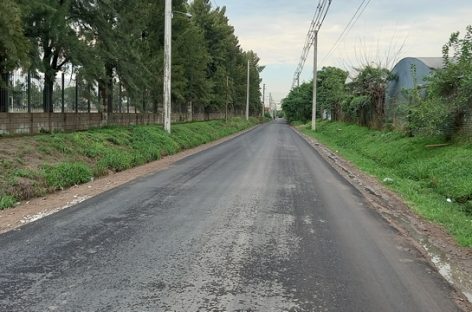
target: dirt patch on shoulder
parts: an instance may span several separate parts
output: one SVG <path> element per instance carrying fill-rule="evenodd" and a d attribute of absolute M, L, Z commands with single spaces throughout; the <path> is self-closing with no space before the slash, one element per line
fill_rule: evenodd
<path fill-rule="evenodd" d="M 85 184 L 75 186 L 71 188 L 42 197 L 19 203 L 13 208 L 0 211 L 0 234 L 17 228 L 21 226 L 77 204 L 85 200 L 141 177 L 156 173 L 167 168 L 176 162 L 187 157 L 222 143 L 254 129 L 254 127 L 244 131 L 179 153 L 138 167 L 121 172 L 112 174 L 102 178 L 97 179 Z"/>
<path fill-rule="evenodd" d="M 375 178 L 361 171 L 355 166 L 312 138 L 293 128 L 302 137 L 327 161 L 358 190 L 362 193 L 367 200 L 380 214 L 386 220 L 413 244 L 447 281 L 457 289 L 463 296 L 458 294 L 455 300 L 464 311 L 472 311 L 472 249 L 459 246 L 451 235 L 446 232 L 441 226 L 430 222 L 415 214 L 402 199 L 399 195 L 393 192 Z"/>

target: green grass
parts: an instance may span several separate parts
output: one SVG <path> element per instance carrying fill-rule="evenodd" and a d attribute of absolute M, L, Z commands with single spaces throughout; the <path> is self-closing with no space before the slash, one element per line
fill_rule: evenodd
<path fill-rule="evenodd" d="M 143 125 L 128 127 L 111 127 L 80 132 L 46 134 L 29 137 L 22 137 L 14 138 L 16 144 L 12 148 L 9 142 L 1 140 L 12 140 L 12 138 L 0 138 L 0 148 L 8 148 L 9 154 L 0 156 L 0 209 L 12 207 L 18 199 L 24 200 L 78 184 L 88 182 L 93 177 L 105 176 L 111 172 L 118 172 L 159 159 L 164 156 L 174 154 L 180 151 L 213 141 L 248 128 L 261 122 L 257 119 L 253 118 L 249 121 L 238 118 L 233 118 L 226 123 L 222 120 L 177 124 L 173 124 L 171 136 L 163 130 L 161 125 Z"/>
<path fill-rule="evenodd" d="M 319 122 L 317 132 L 312 131 L 306 126 L 301 126 L 300 130 L 306 134 L 316 138 L 351 161 L 362 170 L 378 178 L 403 197 L 414 211 L 429 220 L 443 225 L 456 239 L 463 246 L 472 247 L 472 144 L 468 142 L 456 142 L 450 145 L 442 147 L 428 147 L 428 145 L 445 143 L 442 138 L 420 137 L 406 137 L 401 132 L 387 131 L 376 131 L 355 125 L 336 122 Z"/>
<path fill-rule="evenodd" d="M 48 186 L 55 190 L 61 189 L 75 185 L 82 184 L 90 181 L 92 177 L 92 171 L 86 164 L 80 163 L 70 163 L 66 162 L 51 166 L 45 166 L 43 170 L 44 172 L 44 177 Z"/>
<path fill-rule="evenodd" d="M 13 196 L 7 195 L 3 195 L 1 196 L 0 197 L 0 210 L 1 210 L 12 207 L 16 202 L 16 200 Z"/>

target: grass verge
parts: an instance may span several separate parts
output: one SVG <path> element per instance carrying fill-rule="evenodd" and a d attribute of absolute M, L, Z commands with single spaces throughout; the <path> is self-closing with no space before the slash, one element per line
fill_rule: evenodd
<path fill-rule="evenodd" d="M 113 127 L 70 133 L 47 134 L 27 137 L 9 138 L 0 138 L 0 209 L 10 208 L 18 201 L 25 200 L 75 185 L 88 182 L 94 177 L 104 176 L 112 172 L 118 172 L 159 159 L 164 156 L 174 154 L 185 149 L 192 148 L 241 131 L 259 123 L 260 119 L 252 118 L 248 121 L 240 118 L 233 118 L 226 122 L 219 120 L 179 124 L 173 125 L 171 136 L 163 131 L 161 125 L 143 125 L 128 127 Z"/>
<path fill-rule="evenodd" d="M 393 131 L 376 131 L 355 125 L 336 122 L 319 122 L 316 133 L 307 126 L 297 127 L 304 133 L 315 138 L 353 163 L 362 170 L 376 177 L 390 188 L 402 196 L 415 212 L 429 220 L 442 225 L 452 234 L 460 245 L 472 247 L 472 144 L 468 142 L 456 142 L 442 147 L 444 142 L 442 138 L 421 137 L 407 137 L 401 133 Z"/>

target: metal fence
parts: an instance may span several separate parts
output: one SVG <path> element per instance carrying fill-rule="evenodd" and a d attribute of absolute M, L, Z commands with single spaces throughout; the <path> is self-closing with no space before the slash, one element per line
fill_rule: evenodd
<path fill-rule="evenodd" d="M 53 112 L 60 112 L 64 113 L 71 112 L 99 112 L 99 98 L 98 93 L 95 87 L 88 85 L 81 85 L 75 73 L 60 72 L 54 83 L 53 89 L 52 100 Z M 8 112 L 14 113 L 29 112 L 46 112 L 44 107 L 46 92 L 44 88 L 44 74 L 38 73 L 15 71 L 11 78 L 9 91 Z"/>
<path fill-rule="evenodd" d="M 63 72 L 59 72 L 56 77 L 53 88 L 52 101 L 52 112 L 59 113 L 65 113 L 74 112 L 79 113 L 92 112 L 104 112 L 104 102 L 99 91 L 97 82 L 91 83 L 80 79 L 79 75 L 75 73 L 73 69 L 69 69 Z M 44 73 L 23 72 L 20 69 L 13 72 L 8 83 L 8 112 L 13 113 L 36 113 L 49 111 L 45 107 L 47 92 L 44 87 Z M 157 113 L 157 103 L 151 103 L 150 99 L 151 95 L 149 90 L 140 90 L 132 93 L 127 91 L 119 81 L 115 80 L 113 84 L 113 107 L 112 112 L 117 113 Z"/>

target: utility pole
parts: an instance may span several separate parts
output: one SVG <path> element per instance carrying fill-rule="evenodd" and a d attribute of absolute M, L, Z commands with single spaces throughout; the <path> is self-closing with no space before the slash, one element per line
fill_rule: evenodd
<path fill-rule="evenodd" d="M 163 94 L 164 116 L 164 130 L 169 133 L 171 132 L 171 67 L 171 42 L 172 22 L 171 24 L 172 16 L 172 0 L 165 0 L 165 29 L 164 52 L 164 90 Z"/>
<path fill-rule="evenodd" d="M 316 130 L 316 118 L 317 98 L 317 51 L 318 31 L 316 30 L 315 29 L 313 38 L 314 54 L 314 59 L 313 80 L 313 98 L 312 117 L 312 130 Z"/>
<path fill-rule="evenodd" d="M 229 78 L 230 77 L 226 76 L 226 94 L 225 111 L 225 122 L 229 121 L 228 120 L 228 106 L 229 90 Z"/>
<path fill-rule="evenodd" d="M 263 84 L 263 90 L 262 105 L 262 109 L 261 116 L 264 117 L 265 103 L 265 94 L 266 84 Z"/>
<path fill-rule="evenodd" d="M 247 94 L 246 111 L 246 120 L 250 119 L 249 118 L 249 108 L 250 94 L 249 96 L 250 88 L 250 61 L 248 58 L 247 65 Z"/>
<path fill-rule="evenodd" d="M 303 69 L 304 65 L 309 53 L 311 46 L 313 43 L 313 39 L 314 35 L 317 35 L 329 10 L 332 0 L 319 1 L 317 8 L 316 6 L 316 11 L 307 34 L 307 36 L 300 60 L 299 64 L 295 72 L 293 81 L 292 85 L 292 89 L 299 85 L 299 79 Z"/>

